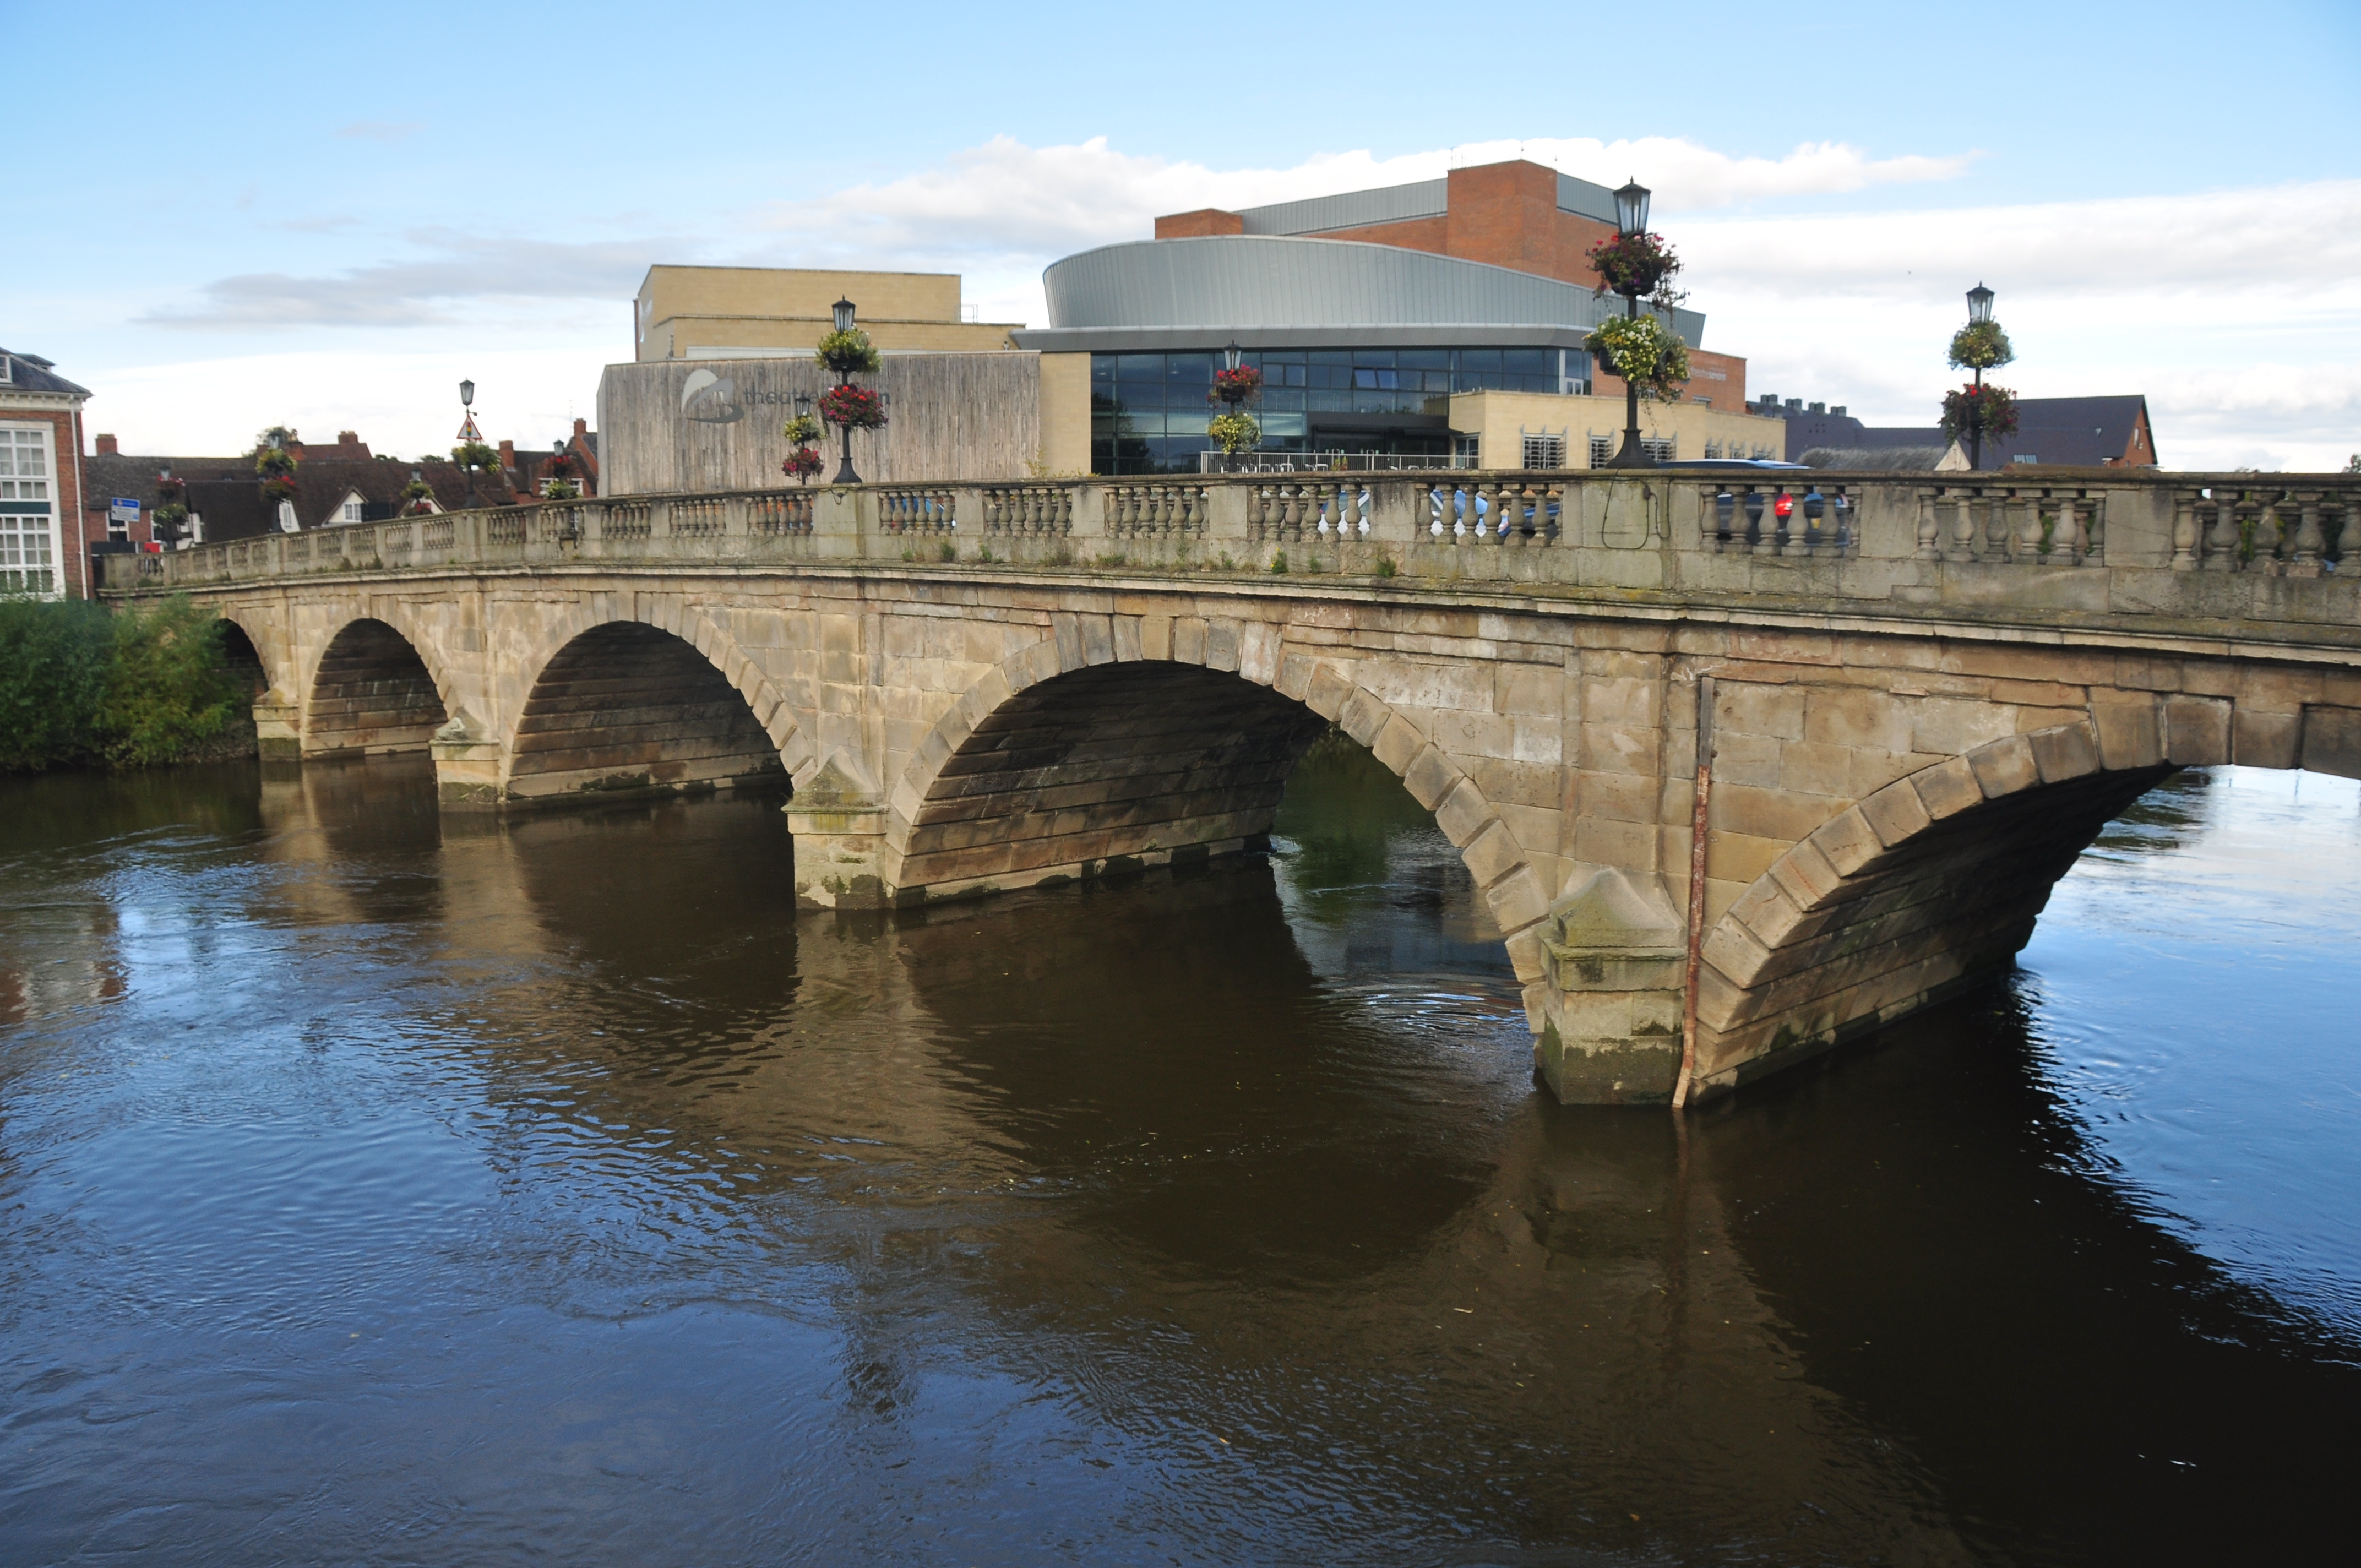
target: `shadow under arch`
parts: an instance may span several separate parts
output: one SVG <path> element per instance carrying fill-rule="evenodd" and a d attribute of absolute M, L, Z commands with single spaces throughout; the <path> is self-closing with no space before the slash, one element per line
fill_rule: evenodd
<path fill-rule="evenodd" d="M 412 641 L 385 620 L 364 617 L 346 623 L 328 644 L 313 676 L 303 727 L 303 753 L 308 756 L 424 751 L 436 729 L 449 718 L 437 684 Z"/>
<path fill-rule="evenodd" d="M 1276 627 L 1255 625 L 1213 657 L 1093 657 L 1062 636 L 1014 655 L 976 682 L 924 740 L 887 801 L 885 879 L 905 905 L 1089 878 L 1159 864 L 1185 864 L 1262 844 L 1294 763 L 1333 721 L 1394 773 L 1459 851 L 1502 932 L 1520 981 L 1530 987 L 1544 978 L 1538 927 L 1549 898 L 1523 850 L 1473 780 L 1411 719 L 1353 680 L 1349 663 L 1279 656 Z"/>
<path fill-rule="evenodd" d="M 573 794 L 660 789 L 674 791 L 786 783 L 786 767 L 779 747 L 741 690 L 706 654 L 676 634 L 640 620 L 613 620 L 582 630 L 565 642 L 543 667 L 522 709 L 511 743 L 507 797 L 515 802 Z"/>
<path fill-rule="evenodd" d="M 2092 724 L 2083 720 L 1995 740 L 1883 786 L 1791 848 L 1733 904 L 1706 938 L 1698 983 L 1697 1093 L 1724 1091 L 1964 990 L 2006 967 L 2027 942 L 2054 886 L 2112 819 L 2181 765 L 2170 761 L 2108 770 Z"/>
<path fill-rule="evenodd" d="M 271 689 L 273 683 L 266 661 L 250 633 L 235 620 L 225 616 L 219 618 L 217 644 L 225 672 L 240 694 L 249 704 Z"/>

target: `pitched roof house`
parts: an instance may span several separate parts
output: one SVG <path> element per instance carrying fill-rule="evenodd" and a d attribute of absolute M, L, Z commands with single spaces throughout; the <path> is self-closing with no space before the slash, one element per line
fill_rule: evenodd
<path fill-rule="evenodd" d="M 83 505 L 80 466 L 82 411 L 90 390 L 55 374 L 51 360 L 0 348 L 0 592 L 86 596 L 89 567 L 81 531 Z"/>

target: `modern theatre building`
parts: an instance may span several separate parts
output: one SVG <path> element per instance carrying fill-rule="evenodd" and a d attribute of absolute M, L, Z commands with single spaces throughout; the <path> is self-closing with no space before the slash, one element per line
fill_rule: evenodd
<path fill-rule="evenodd" d="M 1621 429 L 1621 384 L 1596 368 L 1582 341 L 1621 301 L 1598 295 L 1587 252 L 1617 232 L 1612 192 L 1527 161 L 1452 170 L 1444 178 L 1232 212 L 1206 210 L 1159 218 L 1154 239 L 1093 249 L 1054 263 L 1044 275 L 1051 325 L 1010 334 L 1022 349 L 1090 355 L 1091 470 L 1101 473 L 1193 471 L 1207 446 L 1208 389 L 1224 347 L 1235 343 L 1265 377 L 1258 416 L 1270 453 L 1384 453 L 1497 467 L 1585 466 Z M 1694 376 L 1685 405 L 1651 408 L 1652 435 L 1664 455 L 1780 455 L 1784 432 L 1746 409 L 1743 359 L 1702 351 L 1703 315 L 1675 309 L 1670 323 L 1690 346 Z"/>

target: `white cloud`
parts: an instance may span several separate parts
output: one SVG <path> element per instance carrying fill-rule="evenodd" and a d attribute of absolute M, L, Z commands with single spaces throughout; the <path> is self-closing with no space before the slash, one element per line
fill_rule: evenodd
<path fill-rule="evenodd" d="M 1847 192 L 1879 185 L 1945 180 L 1963 172 L 1971 155 L 1876 159 L 1843 143 L 1803 143 L 1784 159 L 1734 158 L 1675 137 L 1609 142 L 1585 138 L 1482 143 L 1379 159 L 1367 150 L 1317 155 L 1290 168 L 1218 170 L 1200 163 L 1115 151 L 1103 136 L 1075 146 L 1030 147 L 1004 135 L 928 170 L 884 183 L 857 185 L 813 201 L 778 204 L 766 214 L 766 225 L 832 255 L 1050 255 L 1148 235 L 1156 215 L 1212 206 L 1234 209 L 1326 193 L 1435 179 L 1453 167 L 1523 157 L 1611 186 L 1636 176 L 1656 190 L 1656 214 L 1719 208 L 1760 199 Z"/>
<path fill-rule="evenodd" d="M 111 372 L 95 381 L 85 428 L 116 434 L 126 453 L 216 456 L 250 449 L 256 429 L 282 422 L 314 439 L 332 440 L 338 430 L 354 429 L 375 452 L 407 457 L 448 451 L 462 416 L 456 388 L 463 376 L 477 381 L 477 420 L 489 440 L 514 439 L 522 447 L 541 446 L 570 433 L 572 417 L 594 418 L 599 371 L 616 355 L 604 344 L 587 347 L 458 348 L 400 352 L 325 350 L 241 356 L 135 367 Z"/>
<path fill-rule="evenodd" d="M 652 253 L 673 242 L 662 239 L 569 243 L 466 235 L 431 229 L 409 236 L 428 254 L 421 258 L 359 268 L 335 276 L 302 277 L 275 272 L 233 275 L 203 285 L 196 301 L 147 313 L 142 323 L 177 328 L 269 330 L 312 326 L 406 327 L 449 324 L 458 320 L 453 306 L 466 301 L 576 299 L 626 300 L 635 289 Z"/>
<path fill-rule="evenodd" d="M 2020 357 L 2004 375 L 2024 396 L 2146 392 L 2164 459 L 2177 467 L 2334 467 L 2361 443 L 2361 181 L 2097 202 L 1696 221 L 1678 229 L 1696 303 L 1710 313 L 1709 344 L 1750 357 L 1750 389 L 1841 403 L 1872 422 L 1924 423 L 1950 378 L 1942 350 L 1964 314 L 1963 290 L 1979 280 L 1993 287 Z"/>

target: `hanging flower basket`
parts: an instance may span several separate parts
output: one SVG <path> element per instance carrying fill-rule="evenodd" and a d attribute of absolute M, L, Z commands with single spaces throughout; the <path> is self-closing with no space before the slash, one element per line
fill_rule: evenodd
<path fill-rule="evenodd" d="M 1655 315 L 1643 315 L 1634 318 L 1612 318 L 1586 336 L 1585 347 L 1599 360 L 1603 368 L 1638 388 L 1643 397 L 1664 401 L 1676 400 L 1691 374 L 1686 344 Z"/>
<path fill-rule="evenodd" d="M 782 474 L 796 480 L 800 484 L 807 484 L 823 470 L 824 461 L 818 451 L 808 444 L 797 446 L 781 464 Z"/>
<path fill-rule="evenodd" d="M 786 422 L 782 431 L 783 438 L 795 446 L 807 446 L 818 441 L 822 433 L 821 424 L 813 415 L 798 414 Z"/>
<path fill-rule="evenodd" d="M 818 399 L 819 416 L 830 425 L 844 429 L 877 429 L 887 423 L 881 395 L 871 389 L 845 384 L 829 389 Z"/>
<path fill-rule="evenodd" d="M 1257 422 L 1249 414 L 1234 410 L 1213 417 L 1208 422 L 1208 433 L 1226 455 L 1234 455 L 1257 449 L 1262 440 L 1262 432 Z"/>
<path fill-rule="evenodd" d="M 158 479 L 156 488 L 159 499 L 166 503 L 173 503 L 181 499 L 185 492 L 185 481 L 178 477 L 164 476 Z"/>
<path fill-rule="evenodd" d="M 856 328 L 845 331 L 831 331 L 819 340 L 815 350 L 816 357 L 830 371 L 840 376 L 875 372 L 880 367 L 880 357 L 866 333 Z"/>
<path fill-rule="evenodd" d="M 1997 322 L 1987 321 L 1970 324 L 1960 329 L 1951 341 L 1948 356 L 1949 365 L 1957 369 L 1988 370 L 2011 363 L 2015 356 L 2013 347 L 2004 331 Z"/>
<path fill-rule="evenodd" d="M 1263 373 L 1255 367 L 1242 366 L 1235 369 L 1224 369 L 1216 373 L 1207 397 L 1209 402 L 1227 405 L 1233 411 L 1258 400 L 1263 385 Z"/>
<path fill-rule="evenodd" d="M 1668 304 L 1674 297 L 1666 287 L 1684 266 L 1662 235 L 1643 233 L 1613 237 L 1591 247 L 1587 256 L 1601 282 L 1596 293 L 1614 292 L 1632 297 L 1656 297 Z"/>
<path fill-rule="evenodd" d="M 478 442 L 467 442 L 452 448 L 453 461 L 462 468 L 474 467 L 489 472 L 499 468 L 500 462 L 498 451 L 488 444 Z"/>
<path fill-rule="evenodd" d="M 2012 434 L 2018 429 L 2017 398 L 2012 389 L 1988 384 L 1980 389 L 1971 386 L 1947 392 L 1942 405 L 1941 428 L 1947 440 L 1959 440 L 1979 432 L 1988 438 Z"/>
<path fill-rule="evenodd" d="M 291 501 L 298 491 L 294 477 L 291 473 L 271 475 L 261 479 L 259 488 L 265 499 L 273 503 Z"/>
<path fill-rule="evenodd" d="M 577 486 L 564 477 L 553 477 L 544 481 L 543 488 L 543 499 L 552 501 L 567 501 L 578 499 L 580 493 Z"/>

